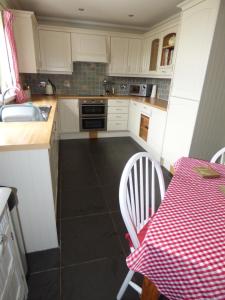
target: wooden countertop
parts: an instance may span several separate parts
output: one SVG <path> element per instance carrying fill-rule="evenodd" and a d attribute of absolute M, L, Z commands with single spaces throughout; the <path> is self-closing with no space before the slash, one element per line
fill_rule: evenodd
<path fill-rule="evenodd" d="M 95 98 L 108 99 L 123 99 L 132 100 L 136 101 L 140 103 L 146 104 L 164 111 L 168 110 L 167 109 L 167 101 L 159 99 L 151 99 L 146 97 L 118 96 L 76 96 L 65 96 L 61 95 L 55 96 L 49 96 L 43 95 L 41 96 L 32 96 L 32 101 L 36 106 L 48 105 L 52 106 L 50 114 L 47 122 L 44 121 L 40 122 L 0 122 L 0 151 L 14 151 L 18 150 L 41 149 L 46 149 L 50 148 L 50 144 L 51 136 L 57 104 L 57 100 L 64 99 L 91 99 Z"/>
<path fill-rule="evenodd" d="M 57 104 L 57 98 L 54 96 L 33 96 L 32 101 L 36 106 L 48 105 L 52 106 L 49 116 L 48 121 L 34 122 L 0 122 L 0 151 L 11 151 L 31 149 L 43 149 L 50 148 L 50 142 L 51 136 L 54 120 Z"/>
<path fill-rule="evenodd" d="M 137 101 L 137 102 L 152 106 L 161 110 L 166 111 L 167 109 L 168 101 L 162 99 L 156 98 L 144 97 L 140 97 L 125 95 L 121 95 L 97 96 L 86 96 L 70 95 L 72 96 L 64 95 L 58 95 L 59 100 L 62 99 L 124 99 Z"/>

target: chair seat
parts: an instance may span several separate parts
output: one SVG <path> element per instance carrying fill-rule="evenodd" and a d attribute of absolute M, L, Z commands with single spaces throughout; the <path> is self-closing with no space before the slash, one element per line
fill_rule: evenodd
<path fill-rule="evenodd" d="M 141 244 L 145 237 L 146 233 L 148 229 L 148 227 L 151 222 L 152 218 L 150 218 L 148 222 L 145 225 L 140 231 L 137 235 L 138 237 L 138 239 L 140 243 Z M 128 241 L 130 248 L 134 247 L 132 241 L 128 232 L 126 233 L 125 234 L 125 239 Z"/>

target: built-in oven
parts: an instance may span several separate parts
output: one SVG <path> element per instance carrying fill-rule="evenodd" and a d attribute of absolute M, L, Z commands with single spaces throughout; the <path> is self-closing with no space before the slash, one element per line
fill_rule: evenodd
<path fill-rule="evenodd" d="M 80 130 L 83 131 L 106 131 L 107 129 L 107 109 L 108 103 L 107 99 L 82 99 L 79 101 L 80 123 Z"/>

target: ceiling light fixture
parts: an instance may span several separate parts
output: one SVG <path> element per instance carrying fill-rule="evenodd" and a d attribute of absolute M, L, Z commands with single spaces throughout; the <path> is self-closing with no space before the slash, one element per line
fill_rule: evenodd
<path fill-rule="evenodd" d="M 127 16 L 131 17 L 134 17 L 134 14 L 130 14 Z"/>
<path fill-rule="evenodd" d="M 82 12 L 86 10 L 83 8 L 77 8 L 79 9 L 77 10 Z"/>

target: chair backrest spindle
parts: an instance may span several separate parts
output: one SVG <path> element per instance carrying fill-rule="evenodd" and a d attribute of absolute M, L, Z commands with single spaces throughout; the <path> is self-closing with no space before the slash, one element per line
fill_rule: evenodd
<path fill-rule="evenodd" d="M 140 152 L 131 157 L 124 168 L 120 184 L 119 196 L 121 213 L 135 249 L 139 246 L 139 243 L 137 235 L 144 226 L 149 221 L 149 212 L 151 208 L 151 216 L 155 213 L 156 207 L 156 193 L 155 186 L 158 181 L 160 191 L 160 200 L 164 199 L 165 187 L 162 171 L 159 163 L 151 159 L 150 153 L 145 152 Z M 156 175 L 159 180 L 156 181 Z"/>
<path fill-rule="evenodd" d="M 225 147 L 219 150 L 219 151 L 214 154 L 210 161 L 210 162 L 215 163 L 217 162 L 221 164 L 225 164 Z"/>

